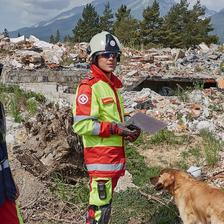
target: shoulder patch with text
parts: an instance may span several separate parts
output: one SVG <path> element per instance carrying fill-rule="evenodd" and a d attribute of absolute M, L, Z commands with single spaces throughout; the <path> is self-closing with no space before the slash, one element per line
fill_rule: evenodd
<path fill-rule="evenodd" d="M 111 97 L 106 97 L 108 98 L 103 98 L 102 100 L 103 104 L 114 103 L 115 102 L 113 98 Z"/>

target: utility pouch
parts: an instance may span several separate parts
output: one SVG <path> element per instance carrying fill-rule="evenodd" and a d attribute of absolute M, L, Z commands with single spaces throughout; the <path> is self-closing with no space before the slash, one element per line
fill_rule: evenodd
<path fill-rule="evenodd" d="M 103 182 L 98 182 L 98 186 L 97 184 L 98 190 L 98 194 L 100 199 L 103 200 L 101 199 L 106 199 L 107 198 L 106 191 L 105 183 Z"/>

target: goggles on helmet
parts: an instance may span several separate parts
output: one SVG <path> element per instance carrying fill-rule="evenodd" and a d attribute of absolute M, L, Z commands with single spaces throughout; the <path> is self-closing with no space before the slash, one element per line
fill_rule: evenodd
<path fill-rule="evenodd" d="M 103 52 L 99 52 L 95 53 L 96 56 L 101 55 L 106 58 L 111 58 L 109 57 L 117 58 L 121 55 L 120 54 L 119 52 L 115 52 L 105 51 Z"/>

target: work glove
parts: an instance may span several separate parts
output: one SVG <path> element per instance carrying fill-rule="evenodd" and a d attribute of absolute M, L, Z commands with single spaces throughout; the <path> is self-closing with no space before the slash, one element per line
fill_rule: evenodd
<path fill-rule="evenodd" d="M 129 121 L 121 122 L 122 123 L 111 122 L 111 134 L 117 134 L 117 135 L 125 137 L 125 139 L 130 141 L 131 142 L 135 141 L 139 136 L 140 134 L 140 129 L 139 129 L 135 126 L 133 124 L 134 121 L 132 120 L 127 120 Z"/>

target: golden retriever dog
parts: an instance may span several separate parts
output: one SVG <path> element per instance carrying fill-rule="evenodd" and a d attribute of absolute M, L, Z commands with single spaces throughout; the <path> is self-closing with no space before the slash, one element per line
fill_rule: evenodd
<path fill-rule="evenodd" d="M 202 181 L 196 179 L 189 174 L 180 170 L 171 168 L 165 168 L 160 171 L 158 176 L 150 178 L 150 182 L 154 185 L 157 191 L 164 190 L 164 189 L 168 191 L 170 195 L 172 195 L 179 210 L 180 216 L 184 224 L 224 224 L 224 191 L 216 186 L 210 185 Z"/>

